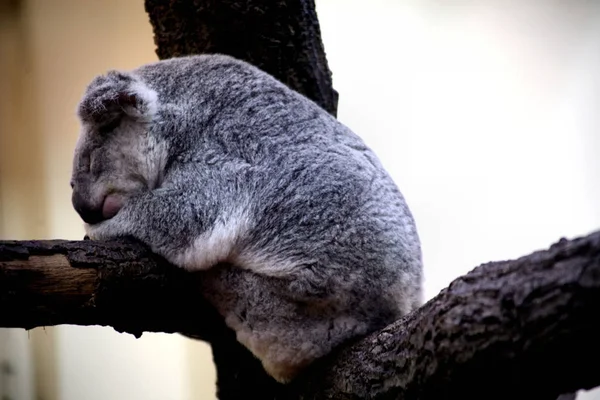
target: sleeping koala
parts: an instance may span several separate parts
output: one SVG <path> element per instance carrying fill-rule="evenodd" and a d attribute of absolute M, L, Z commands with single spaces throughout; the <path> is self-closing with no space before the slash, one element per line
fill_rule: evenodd
<path fill-rule="evenodd" d="M 71 184 L 73 206 L 85 223 L 86 232 L 92 240 L 103 240 L 126 236 L 135 237 L 176 266 L 203 274 L 203 294 L 216 308 L 242 344 L 260 360 L 268 374 L 281 383 L 289 382 L 305 367 L 346 340 L 377 330 L 421 305 L 422 261 L 420 243 L 415 224 L 405 200 L 374 154 L 359 137 L 310 100 L 250 64 L 224 55 L 198 55 L 159 61 L 128 72 L 111 71 L 92 80 L 77 108 L 82 130 L 75 151 Z"/>

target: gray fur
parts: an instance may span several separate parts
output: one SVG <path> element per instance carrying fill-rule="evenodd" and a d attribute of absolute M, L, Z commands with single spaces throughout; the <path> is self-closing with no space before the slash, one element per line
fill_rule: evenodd
<path fill-rule="evenodd" d="M 383 327 L 421 305 L 421 248 L 415 224 L 403 197 L 374 154 L 359 137 L 311 101 L 251 65 L 224 55 L 204 55 L 171 59 L 149 64 L 129 72 L 111 72 L 94 80 L 88 87 L 77 110 L 83 129 L 75 152 L 72 178 L 74 207 L 92 223 L 86 224 L 87 235 L 96 240 L 133 235 L 177 266 L 205 274 L 203 291 L 236 333 L 239 340 L 261 360 L 267 372 L 280 382 L 289 382 L 301 369 L 345 341 Z M 112 217 L 109 202 L 118 212 Z"/>

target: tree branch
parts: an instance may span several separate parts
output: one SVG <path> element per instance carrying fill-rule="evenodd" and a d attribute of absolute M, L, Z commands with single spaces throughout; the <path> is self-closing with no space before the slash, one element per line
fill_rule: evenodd
<path fill-rule="evenodd" d="M 221 0 L 217 1 L 195 0 L 145 0 L 145 7 L 154 30 L 154 39 L 157 46 L 157 54 L 160 59 L 194 54 L 223 53 L 246 61 L 271 74 L 293 89 L 307 96 L 333 115 L 337 113 L 338 93 L 332 88 L 332 80 L 321 38 L 320 27 L 315 8 L 314 0 Z"/>
<path fill-rule="evenodd" d="M 561 394 L 600 385 L 600 374 L 586 366 L 596 364 L 600 353 L 600 236 L 600 231 L 571 241 L 563 239 L 548 249 L 514 260 L 484 264 L 452 282 L 449 287 L 414 313 L 354 345 L 346 348 L 325 365 L 326 372 L 315 369 L 311 373 L 324 378 L 318 381 L 308 380 L 302 390 L 310 390 L 308 398 L 480 399 L 533 398 L 555 399 Z"/>
<path fill-rule="evenodd" d="M 230 343 L 225 347 L 216 347 L 215 357 L 237 355 L 246 368 L 238 379 L 227 373 L 229 385 L 252 376 L 257 380 L 243 392 L 220 383 L 221 398 L 246 398 L 259 394 L 261 398 L 334 399 L 454 399 L 556 398 L 561 394 L 600 385 L 600 375 L 585 366 L 587 361 L 594 362 L 600 357 L 600 328 L 598 313 L 600 305 L 600 231 L 574 240 L 563 239 L 549 248 L 518 259 L 484 264 L 452 282 L 450 286 L 414 313 L 367 337 L 346 345 L 314 365 L 290 386 L 278 385 L 257 371 L 259 364 L 239 345 L 231 346 L 232 332 L 223 329 L 220 319 L 194 289 L 202 274 L 190 274 L 171 266 L 133 241 L 106 242 L 32 241 L 0 242 L 0 326 L 29 328 L 55 324 L 108 325 L 139 336 L 143 331 L 181 332 L 215 342 Z M 193 314 L 187 314 L 191 302 L 194 306 Z"/>
<path fill-rule="evenodd" d="M 131 240 L 107 242 L 49 240 L 45 241 L 0 241 L 0 326 L 30 329 L 35 327 L 64 324 L 113 326 L 118 332 L 127 332 L 139 337 L 143 331 L 189 333 L 205 339 L 211 335 L 212 321 L 203 318 L 217 315 L 194 288 L 195 282 L 181 270 L 170 265 L 163 259 L 149 252 L 143 245 Z M 184 312 L 186 303 L 202 315 L 203 319 L 189 318 Z"/>

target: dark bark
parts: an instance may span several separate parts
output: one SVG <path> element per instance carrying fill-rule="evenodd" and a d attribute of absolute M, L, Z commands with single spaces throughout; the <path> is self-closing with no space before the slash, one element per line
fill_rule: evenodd
<path fill-rule="evenodd" d="M 217 1 L 195 0 L 145 0 L 145 7 L 154 30 L 154 39 L 157 46 L 156 53 L 160 59 L 194 54 L 215 53 L 227 54 L 246 61 L 273 75 L 291 88 L 307 96 L 335 116 L 337 112 L 337 93 L 332 86 L 332 79 L 321 38 L 320 28 L 313 0 L 221 0 Z"/>
<path fill-rule="evenodd" d="M 288 386 L 279 385 L 265 375 L 257 360 L 234 340 L 233 333 L 224 327 L 221 320 L 203 300 L 196 289 L 201 275 L 186 273 L 170 265 L 135 242 L 79 242 L 59 241 L 0 242 L 0 326 L 29 328 L 55 324 L 107 325 L 139 336 L 144 331 L 181 332 L 213 343 L 215 361 L 218 366 L 220 399 L 262 398 L 269 399 L 503 399 L 511 398 L 556 399 L 561 394 L 600 385 L 600 374 L 585 365 L 596 362 L 600 356 L 600 242 L 600 231 L 574 240 L 562 240 L 545 251 L 539 251 L 519 259 L 485 264 L 457 279 L 438 295 L 414 313 L 369 336 L 348 344 L 312 366 L 295 382 Z M 194 312 L 187 313 L 192 303 Z"/>
<path fill-rule="evenodd" d="M 488 263 L 455 280 L 450 286 L 416 312 L 337 354 L 332 362 L 326 362 L 324 370 L 312 369 L 311 374 L 325 378 L 319 381 L 313 380 L 301 390 L 312 395 L 303 398 L 458 399 L 505 399 L 510 398 L 555 399 L 561 394 L 594 387 L 600 383 L 600 373 L 587 365 L 596 365 L 600 351 L 600 231 L 585 237 L 570 241 L 562 240 L 546 251 L 540 251 L 516 260 Z"/>
<path fill-rule="evenodd" d="M 205 339 L 214 335 L 212 328 L 221 320 L 195 289 L 196 281 L 179 269 L 168 264 L 161 258 L 151 253 L 142 245 L 134 241 L 106 242 L 50 240 L 46 241 L 0 241 L 0 326 L 27 328 L 65 324 L 113 326 L 117 331 L 130 333 L 138 337 L 145 331 L 190 333 Z M 193 318 L 185 313 L 187 308 L 181 306 L 187 302 L 195 307 L 194 315 L 201 314 L 203 318 Z"/>

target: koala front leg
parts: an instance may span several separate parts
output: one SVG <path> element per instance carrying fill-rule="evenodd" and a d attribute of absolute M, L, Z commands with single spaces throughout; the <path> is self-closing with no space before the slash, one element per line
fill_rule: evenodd
<path fill-rule="evenodd" d="M 224 261 L 233 249 L 233 238 L 222 234 L 220 238 L 215 238 L 214 232 L 219 229 L 219 206 L 215 202 L 204 199 L 202 194 L 178 189 L 160 188 L 153 191 L 130 197 L 116 215 L 99 223 L 86 226 L 86 232 L 91 240 L 105 240 L 121 237 L 133 237 L 148 245 L 152 251 L 164 257 L 174 265 L 190 270 L 200 270 L 207 269 L 219 262 Z"/>

